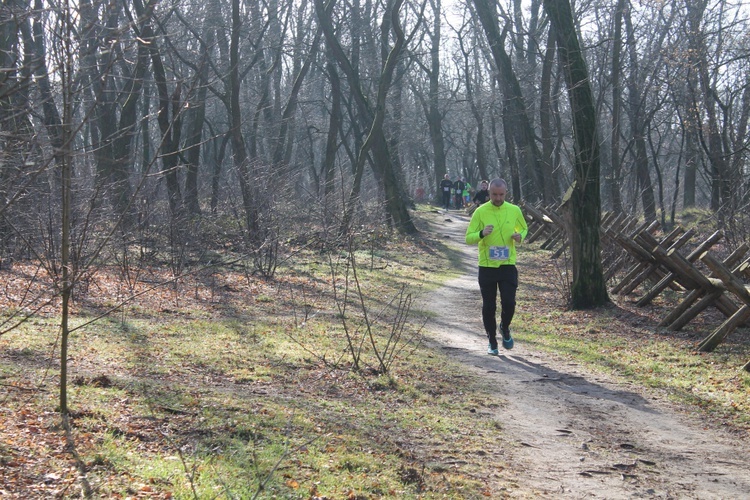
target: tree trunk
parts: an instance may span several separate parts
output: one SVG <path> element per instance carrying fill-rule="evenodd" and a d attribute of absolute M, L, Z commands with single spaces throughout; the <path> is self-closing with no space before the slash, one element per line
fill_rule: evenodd
<path fill-rule="evenodd" d="M 28 23 L 28 20 L 20 21 L 14 16 L 10 8 L 1 8 L 0 13 L 0 67 L 5 68 L 0 74 L 0 129 L 4 132 L 0 137 L 0 149 L 4 156 L 3 164 L 0 170 L 0 256 L 5 255 L 6 245 L 13 232 L 12 228 L 7 218 L 7 212 L 10 206 L 20 195 L 12 182 L 22 176 L 23 168 L 21 160 L 29 147 L 25 138 L 33 136 L 33 128 L 26 112 L 19 113 L 25 107 L 23 103 L 27 101 L 30 76 L 24 78 L 22 71 L 21 45 L 18 35 L 20 22 Z M 0 257 L 0 268 L 4 263 Z M 9 2 L 9 7 L 14 4 Z"/>
<path fill-rule="evenodd" d="M 547 188 L 552 194 L 553 198 L 556 200 L 560 198 L 559 187 L 554 170 L 553 155 L 554 148 L 552 136 L 552 118 L 553 114 L 552 105 L 552 71 L 556 52 L 553 29 L 550 29 L 543 61 L 540 82 L 540 104 L 539 108 L 541 143 L 542 141 L 542 154 L 541 159 L 545 182 L 549 184 Z"/>
<path fill-rule="evenodd" d="M 727 158 L 725 154 L 719 129 L 716 107 L 716 96 L 709 72 L 704 32 L 701 22 L 706 6 L 706 0 L 685 0 L 688 15 L 690 58 L 692 65 L 697 70 L 697 79 L 700 86 L 701 106 L 706 114 L 708 138 L 704 138 L 701 133 L 702 144 L 706 151 L 711 168 L 712 180 L 712 209 L 718 211 L 720 218 L 725 217 L 733 205 L 733 184 L 736 184 L 736 179 L 732 179 L 728 171 Z"/>
<path fill-rule="evenodd" d="M 327 65 L 327 70 L 331 86 L 331 99 L 332 99 L 328 132 L 323 163 L 324 182 L 323 193 L 323 199 L 325 210 L 325 215 L 326 222 L 331 222 L 337 213 L 334 213 L 333 207 L 335 180 L 335 161 L 338 148 L 338 131 L 342 119 L 341 112 L 341 86 L 335 65 L 331 60 Z"/>
<path fill-rule="evenodd" d="M 203 126 L 204 126 L 206 106 L 205 106 L 208 87 L 208 80 L 209 58 L 208 47 L 213 46 L 214 41 L 213 30 L 207 29 L 206 43 L 200 42 L 201 57 L 196 78 L 196 85 L 198 89 L 194 101 L 190 108 L 185 145 L 186 172 L 185 179 L 185 206 L 187 213 L 191 216 L 198 216 L 201 212 L 199 203 L 198 182 L 198 177 Z"/>
<path fill-rule="evenodd" d="M 182 211 L 182 196 L 178 176 L 178 169 L 179 161 L 178 150 L 181 127 L 181 119 L 179 102 L 181 95 L 181 84 L 177 84 L 174 93 L 170 95 L 167 88 L 166 76 L 158 50 L 153 44 L 156 40 L 152 40 L 151 51 L 159 98 L 159 105 L 157 113 L 157 120 L 161 131 L 160 144 L 162 167 L 162 174 L 166 181 L 169 207 L 172 217 L 178 217 Z"/>
<path fill-rule="evenodd" d="M 626 4 L 626 0 L 618 0 L 615 12 L 612 57 L 612 118 L 611 141 L 611 157 L 609 186 L 612 209 L 616 213 L 623 213 L 623 207 L 621 193 L 621 175 L 620 137 L 621 109 L 622 100 L 621 75 L 622 28 L 622 17 Z"/>
<path fill-rule="evenodd" d="M 466 99 L 469 104 L 471 112 L 477 124 L 475 145 L 475 156 L 481 179 L 488 179 L 484 141 L 484 119 L 482 113 L 477 104 L 473 90 L 472 75 L 472 69 L 478 62 L 475 57 L 473 61 L 471 55 L 464 45 L 463 34 L 459 32 L 458 36 L 459 46 L 463 57 L 464 73 L 464 77 L 466 89 Z M 474 155 L 462 155 L 463 161 L 467 161 L 474 156 Z M 471 165 L 466 165 L 464 169 L 465 176 L 469 177 L 468 167 Z"/>
<path fill-rule="evenodd" d="M 437 187 L 447 171 L 445 147 L 443 133 L 442 120 L 443 116 L 440 109 L 439 99 L 440 60 L 441 24 L 442 18 L 441 0 L 433 0 L 433 29 L 431 37 L 430 56 L 430 69 L 428 73 L 429 80 L 428 113 L 427 117 L 430 140 L 432 145 L 434 158 L 434 186 Z M 442 201 L 440 192 L 436 191 L 436 202 L 440 203 Z"/>
<path fill-rule="evenodd" d="M 286 147 L 289 136 L 289 132 L 292 127 L 299 97 L 299 93 L 303 82 L 311 66 L 317 55 L 319 45 L 322 33 L 319 27 L 311 44 L 310 50 L 302 66 L 297 68 L 296 75 L 290 94 L 281 116 L 281 122 L 273 156 L 273 163 L 277 165 L 281 164 L 285 162 L 284 153 L 290 149 Z M 298 57 L 295 60 L 295 66 L 299 66 Z M 297 42 L 301 44 L 301 39 Z"/>
<path fill-rule="evenodd" d="M 742 178 L 747 159 L 746 149 L 748 133 L 748 128 L 750 124 L 750 72 L 745 73 L 745 86 L 742 94 L 740 115 L 733 140 L 731 144 L 732 155 L 730 173 L 733 178 Z M 733 189 L 737 192 L 743 193 L 744 199 L 734 200 L 742 205 L 747 202 L 748 197 L 750 194 L 747 189 L 750 179 L 747 179 L 743 187 L 737 186 Z"/>
<path fill-rule="evenodd" d="M 96 171 L 96 182 L 109 198 L 105 201 L 111 204 L 121 214 L 132 196 L 127 173 L 127 164 L 116 160 L 113 148 L 118 126 L 117 109 L 116 103 L 118 98 L 112 73 L 115 60 L 115 50 L 101 50 L 99 39 L 117 40 L 116 31 L 119 23 L 120 5 L 117 1 L 102 7 L 102 20 L 97 17 L 97 11 L 88 0 L 82 0 L 81 7 L 82 24 L 87 27 L 82 33 L 81 43 L 82 47 L 82 65 L 86 73 L 85 77 L 93 95 L 93 109 L 91 123 L 89 130 Z M 126 219 L 122 222 L 127 226 L 130 222 Z M 102 54 L 97 58 L 98 53 Z"/>
<path fill-rule="evenodd" d="M 63 53 L 69 56 L 60 61 L 66 71 L 61 72 L 66 77 L 59 83 L 64 95 L 62 99 L 63 116 L 61 116 L 51 90 L 44 33 L 41 18 L 43 7 L 41 0 L 36 0 L 32 27 L 33 39 L 24 27 L 29 27 L 27 23 L 22 23 L 24 42 L 29 45 L 27 49 L 33 56 L 34 74 L 42 102 L 43 122 L 52 147 L 60 187 L 60 220 L 61 224 L 59 293 L 61 298 L 60 378 L 59 395 L 59 405 L 64 424 L 67 425 L 68 407 L 67 385 L 68 381 L 68 362 L 70 302 L 74 278 L 75 263 L 71 259 L 71 228 L 72 157 L 71 152 L 73 105 L 72 99 L 73 87 L 71 75 L 73 63 L 70 58 L 71 38 L 70 25 L 72 21 L 69 16 L 63 16 L 62 30 L 55 33 L 67 46 Z"/>
<path fill-rule="evenodd" d="M 649 169 L 649 162 L 645 139 L 646 127 L 644 115 L 644 97 L 639 72 L 638 55 L 636 49 L 635 36 L 629 11 L 624 13 L 624 19 L 627 31 L 630 61 L 630 71 L 628 77 L 629 106 L 628 110 L 633 144 L 635 169 L 638 189 L 640 193 L 645 219 L 649 221 L 656 220 L 656 212 L 654 192 Z"/>
<path fill-rule="evenodd" d="M 365 121 L 370 123 L 370 129 L 366 140 L 358 154 L 357 169 L 362 168 L 369 153 L 373 154 L 373 168 L 382 183 L 385 199 L 386 214 L 399 232 L 412 234 L 417 232 L 400 191 L 399 181 L 388 146 L 383 127 L 386 97 L 404 40 L 404 35 L 399 22 L 398 13 L 404 0 L 395 0 L 390 8 L 384 14 L 384 23 L 391 22 L 396 38 L 393 47 L 384 63 L 379 83 L 375 109 L 371 109 L 365 96 L 354 67 L 336 38 L 329 14 L 325 9 L 322 0 L 315 0 L 316 12 L 328 45 L 337 63 L 348 78 L 360 114 Z M 356 198 L 359 193 L 351 192 L 342 226 L 342 232 L 347 232 Z M 391 16 L 391 20 L 387 21 L 387 16 Z"/>
<path fill-rule="evenodd" d="M 251 179 L 251 169 L 248 161 L 248 157 L 242 132 L 242 109 L 240 101 L 240 83 L 239 50 L 241 33 L 240 0 L 232 0 L 232 23 L 230 39 L 230 61 L 229 78 L 231 141 L 234 164 L 237 170 L 245 215 L 246 228 L 253 238 L 258 228 L 258 212 L 254 204 L 253 196 L 250 185 Z"/>
<path fill-rule="evenodd" d="M 158 92 L 159 100 L 157 119 L 161 131 L 160 147 L 163 175 L 166 181 L 170 211 L 172 217 L 177 217 L 181 213 L 183 201 L 179 183 L 177 169 L 179 162 L 178 152 L 181 130 L 180 100 L 181 96 L 181 85 L 179 81 L 172 95 L 168 91 L 166 71 L 162 59 L 156 36 L 152 31 L 149 24 L 146 24 L 141 34 L 150 54 L 155 83 Z M 140 0 L 134 0 L 133 4 L 140 19 L 147 16 L 146 10 Z M 151 5 L 147 11 L 151 12 Z"/>
<path fill-rule="evenodd" d="M 493 8 L 494 4 L 486 0 L 474 0 L 475 7 L 489 44 L 492 56 L 500 74 L 500 80 L 503 84 L 503 89 L 507 103 L 508 120 L 512 123 L 512 127 L 523 162 L 528 182 L 528 189 L 522 193 L 514 193 L 515 196 L 522 196 L 530 201 L 535 201 L 542 197 L 544 201 L 548 203 L 552 201 L 552 193 L 540 192 L 544 190 L 543 176 L 539 151 L 521 88 L 512 66 L 511 60 L 504 48 L 505 31 L 501 34 L 498 27 L 496 13 Z"/>
<path fill-rule="evenodd" d="M 571 230 L 571 245 L 573 260 L 573 282 L 571 292 L 571 308 L 580 309 L 601 306 L 609 301 L 601 263 L 600 221 L 599 152 L 595 106 L 586 68 L 573 22 L 573 16 L 568 0 L 544 0 L 544 5 L 555 31 L 560 60 L 566 79 L 570 104 L 573 116 L 573 128 L 575 144 L 575 181 L 569 202 L 572 219 Z"/>
<path fill-rule="evenodd" d="M 696 188 L 697 174 L 701 163 L 700 142 L 698 130 L 700 119 L 694 94 L 692 90 L 698 86 L 694 81 L 694 75 L 690 73 L 679 89 L 680 95 L 675 99 L 678 104 L 677 109 L 682 135 L 682 139 L 685 161 L 683 196 L 683 209 L 696 206 Z M 686 109 L 684 113 L 680 113 L 680 108 Z"/>
<path fill-rule="evenodd" d="M 516 154 L 515 139 L 512 130 L 513 126 L 512 121 L 508 118 L 510 105 L 507 99 L 503 99 L 503 123 L 504 141 L 506 145 L 506 154 L 508 159 L 512 190 L 511 193 L 511 200 L 517 204 L 522 198 L 521 179 L 520 177 L 518 160 Z"/>

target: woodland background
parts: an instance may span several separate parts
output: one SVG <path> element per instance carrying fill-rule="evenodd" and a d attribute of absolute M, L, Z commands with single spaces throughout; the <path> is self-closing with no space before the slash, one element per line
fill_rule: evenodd
<path fill-rule="evenodd" d="M 194 263 L 240 266 L 248 275 L 273 276 L 289 244 L 326 247 L 366 226 L 379 225 L 407 234 L 418 232 L 409 212 L 415 201 L 436 200 L 438 182 L 445 174 L 466 177 L 471 184 L 500 175 L 510 181 L 512 199 L 555 206 L 574 180 L 575 150 L 571 110 L 548 9 L 568 2 L 396 0 L 309 1 L 259 0 L 60 2 L 8 0 L 0 8 L 0 267 L 7 269 L 17 262 L 34 262 L 40 273 L 3 321 L 2 332 L 10 331 L 36 309 L 59 301 L 65 346 L 67 313 L 76 292 L 87 293 L 87 276 L 104 263 L 119 266 L 124 283 L 135 279 L 133 270 L 154 264 L 178 276 Z M 704 207 L 734 242 L 746 239 L 749 178 L 746 164 L 750 113 L 749 14 L 739 1 L 592 1 L 572 4 L 573 29 L 586 60 L 596 112 L 595 135 L 599 149 L 601 208 L 672 225 L 678 212 Z"/>
<path fill-rule="evenodd" d="M 497 176 L 508 179 L 512 201 L 555 207 L 575 189 L 597 194 L 572 201 L 591 210 L 571 226 L 585 236 L 571 243 L 575 271 L 578 240 L 590 242 L 585 257 L 598 260 L 599 211 L 612 211 L 667 228 L 691 220 L 724 233 L 727 251 L 749 241 L 750 17 L 740 0 L 498 0 L 4 0 L 0 6 L 0 343 L 0 489 L 27 498 L 81 494 L 202 497 L 208 491 L 255 498 L 265 490 L 288 493 L 308 481 L 310 499 L 349 480 L 342 497 L 366 491 L 492 491 L 514 479 L 485 480 L 498 463 L 492 455 L 457 469 L 428 471 L 407 450 L 422 448 L 425 436 L 458 435 L 454 429 L 476 429 L 470 404 L 454 394 L 466 378 L 418 347 L 420 324 L 409 319 L 412 298 L 403 281 L 437 288 L 456 263 L 414 207 L 438 201 L 437 185 L 444 175 L 465 177 L 472 185 Z M 641 316 L 605 307 L 601 317 L 573 312 L 568 327 L 594 358 L 609 349 L 618 360 L 645 344 L 646 384 L 666 387 L 686 401 L 713 402 L 746 430 L 748 378 L 729 369 L 747 361 L 746 335 L 732 337 L 709 364 L 694 352 L 695 331 L 678 338 L 681 363 L 672 362 L 675 346 L 655 343 Z M 538 334 L 560 341 L 560 301 L 534 298 L 526 324 Z M 497 430 L 488 418 L 472 436 L 479 450 Z M 586 61 L 579 81 L 570 77 L 570 49 Z M 569 281 L 567 268 L 553 274 L 545 267 L 538 282 Z M 596 280 L 579 282 L 568 295 L 592 296 Z M 573 92 L 591 91 L 585 110 L 571 108 Z M 622 333 L 627 349 L 603 348 L 605 338 Z M 602 270 L 593 261 L 578 263 L 578 274 Z M 435 442 L 425 455 L 443 457 L 442 443 Z M 400 411 L 404 417 L 391 427 L 382 424 Z M 604 280 L 598 279 L 601 301 L 607 300 Z M 656 371 L 654 357 L 670 363 Z"/>
<path fill-rule="evenodd" d="M 443 174 L 466 177 L 475 187 L 479 180 L 501 175 L 511 182 L 513 199 L 554 204 L 571 184 L 572 125 L 552 32 L 540 0 L 503 2 L 375 1 L 210 0 L 206 2 L 53 2 L 12 0 L 2 4 L 0 116 L 2 146 L 0 246 L 4 262 L 28 251 L 52 255 L 60 244 L 63 182 L 70 182 L 71 234 L 79 261 L 105 249 L 150 242 L 155 234 L 169 234 L 167 244 L 176 249 L 200 240 L 199 220 L 214 226 L 219 218 L 244 237 L 248 252 L 279 239 L 289 216 L 336 222 L 346 230 L 367 205 L 377 205 L 365 216 L 385 220 L 404 232 L 415 230 L 404 208 L 417 196 L 432 200 Z M 628 2 L 574 2 L 573 11 L 595 98 L 601 156 L 602 208 L 673 222 L 676 211 L 695 206 L 710 208 L 728 221 L 747 204 L 748 174 L 746 165 L 750 100 L 747 9 L 732 1 Z M 491 10 L 499 29 L 494 40 L 478 21 L 477 7 Z"/>

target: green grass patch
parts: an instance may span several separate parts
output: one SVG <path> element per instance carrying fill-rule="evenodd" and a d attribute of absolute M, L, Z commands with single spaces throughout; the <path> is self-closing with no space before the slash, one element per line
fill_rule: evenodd
<path fill-rule="evenodd" d="M 592 313 L 558 311 L 540 315 L 526 311 L 519 314 L 523 327 L 516 330 L 519 339 L 545 351 L 552 352 L 596 370 L 645 386 L 681 404 L 699 407 L 705 416 L 717 425 L 726 425 L 746 430 L 750 428 L 750 373 L 740 369 L 750 358 L 750 347 L 740 333 L 730 337 L 712 353 L 701 353 L 696 350 L 697 341 L 686 334 L 677 334 L 654 327 L 634 327 L 625 320 L 619 307 L 611 306 Z"/>
<path fill-rule="evenodd" d="M 185 290 L 161 289 L 73 332 L 69 345 L 69 401 L 74 442 L 89 481 L 98 497 L 247 498 L 474 498 L 486 491 L 486 480 L 499 464 L 482 451 L 489 436 L 498 432 L 490 411 L 476 411 L 492 405 L 491 389 L 440 354 L 420 348 L 424 313 L 410 307 L 416 297 L 429 292 L 456 273 L 449 247 L 438 239 L 401 237 L 382 231 L 332 253 L 330 258 L 315 249 L 302 249 L 280 269 L 278 280 L 260 280 L 240 274 L 228 275 L 210 291 L 201 282 L 180 281 Z M 38 316 L 0 338 L 0 374 L 28 388 L 57 385 L 59 318 Z M 45 436 L 54 441 L 60 440 L 55 390 L 26 396 L 13 392 L 7 409 L 25 408 L 37 426 L 40 418 L 45 422 Z M 100 307 L 78 308 L 72 326 L 84 325 L 100 312 Z M 78 472 L 68 466 L 59 480 L 77 484 Z M 17 460 L 2 448 L 0 460 Z M 0 443 L 10 436 L 0 424 Z M 118 303 L 114 299 L 101 298 L 106 307 Z M 393 322 L 402 324 L 394 337 Z M 457 385 L 466 397 L 455 397 Z M 494 485 L 505 483 L 495 474 Z"/>

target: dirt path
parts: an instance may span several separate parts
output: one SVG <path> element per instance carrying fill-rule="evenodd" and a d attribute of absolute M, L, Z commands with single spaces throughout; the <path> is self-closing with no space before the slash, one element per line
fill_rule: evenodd
<path fill-rule="evenodd" d="M 579 367 L 532 349 L 524 342 L 523 326 L 515 323 L 516 347 L 511 351 L 502 351 L 499 357 L 486 355 L 487 344 L 481 321 L 481 301 L 476 280 L 476 249 L 462 243 L 468 218 L 461 214 L 435 214 L 435 230 L 458 248 L 462 256 L 462 275 L 428 297 L 427 307 L 437 315 L 428 326 L 430 339 L 464 365 L 490 379 L 497 389 L 497 396 L 502 401 L 494 417 L 501 421 L 503 457 L 516 477 L 518 488 L 510 492 L 511 496 L 543 496 L 549 498 L 710 498 L 733 499 L 750 498 L 750 455 L 747 445 L 722 432 L 704 429 L 700 421 L 675 411 L 671 405 L 647 395 L 641 388 L 587 373 Z M 520 285 L 519 296 L 530 293 L 530 267 L 523 268 L 524 255 L 522 250 L 519 254 Z"/>

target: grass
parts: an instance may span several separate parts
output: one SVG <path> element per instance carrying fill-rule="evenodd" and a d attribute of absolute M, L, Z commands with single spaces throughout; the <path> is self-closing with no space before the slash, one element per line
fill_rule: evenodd
<path fill-rule="evenodd" d="M 214 498 L 479 498 L 488 487 L 505 484 L 503 479 L 489 473 L 494 466 L 482 453 L 463 458 L 464 450 L 480 451 L 488 434 L 498 432 L 489 414 L 468 410 L 493 404 L 489 389 L 438 352 L 419 349 L 423 320 L 415 307 L 405 323 L 388 373 L 382 373 L 371 341 L 382 351 L 392 337 L 393 299 L 403 293 L 421 295 L 438 286 L 449 275 L 448 252 L 438 241 L 382 238 L 352 251 L 374 340 L 369 339 L 346 248 L 331 261 L 313 251 L 298 254 L 294 265 L 278 273 L 286 278 L 268 282 L 227 275 L 228 289 L 237 291 L 211 301 L 217 295 L 183 279 L 186 291 L 162 290 L 103 319 L 77 329 L 70 339 L 71 367 L 69 393 L 73 439 L 93 490 L 99 497 Z M 79 491 L 72 456 L 62 452 L 57 406 L 56 316 L 39 316 L 0 338 L 0 373 L 25 392 L 5 391 L 6 410 L 0 414 L 0 441 L 18 444 L 1 454 L 9 463 L 20 461 L 23 449 L 28 458 L 23 467 L 3 470 L 0 480 L 19 492 L 54 468 L 63 472 L 47 482 L 48 491 Z M 99 310 L 91 305 L 77 308 L 73 326 L 85 324 Z M 17 441 L 13 434 L 29 430 L 32 422 L 45 439 Z M 354 372 L 350 344 L 357 349 L 360 370 Z M 457 380 L 470 399 L 455 398 Z M 99 289 L 106 288 L 107 272 L 99 272 Z M 61 448 L 55 458 L 46 457 L 54 446 Z M 337 278 L 336 297 L 329 280 Z M 29 419 L 18 418 L 19 412 L 28 412 Z"/>
<path fill-rule="evenodd" d="M 505 472 L 501 426 L 492 414 L 502 409 L 488 384 L 436 350 L 420 349 L 423 314 L 414 307 L 398 342 L 403 347 L 384 373 L 368 337 L 347 248 L 330 258 L 313 250 L 299 251 L 274 280 L 257 280 L 227 271 L 211 290 L 185 279 L 184 290 L 157 290 L 114 314 L 76 330 L 71 339 L 70 399 L 75 448 L 87 470 L 87 479 L 99 497 L 206 498 L 484 498 L 488 496 L 529 494 Z M 750 374 L 738 370 L 750 357 L 747 334 L 732 335 L 714 354 L 695 353 L 695 334 L 660 331 L 625 303 L 589 312 L 562 311 L 552 286 L 544 280 L 551 272 L 526 266 L 527 292 L 520 293 L 515 333 L 520 341 L 664 395 L 720 424 L 745 433 L 750 429 Z M 57 318 L 40 315 L 0 338 L 0 400 L 0 464 L 0 490 L 32 492 L 30 485 L 71 496 L 80 491 L 75 464 L 65 447 L 57 413 Z M 424 295 L 455 273 L 458 256 L 440 240 L 377 236 L 352 249 L 376 348 L 385 349 L 395 312 L 393 301 L 408 283 L 407 294 Z M 98 312 L 95 302 L 77 306 L 75 324 L 83 324 Z M 549 265 L 547 252 L 527 249 L 528 264 Z M 99 289 L 106 290 L 109 274 L 101 270 Z M 487 451 L 487 439 L 498 443 Z M 40 483 L 53 470 L 57 476 Z M 418 217 L 432 217 L 422 209 Z"/>
<path fill-rule="evenodd" d="M 701 353 L 696 350 L 698 341 L 717 324 L 711 322 L 682 332 L 671 332 L 644 321 L 626 299 L 612 297 L 617 302 L 594 312 L 556 311 L 539 314 L 527 311 L 520 313 L 524 327 L 518 338 L 544 351 L 552 352 L 594 370 L 635 383 L 686 407 L 686 411 L 699 411 L 713 425 L 725 426 L 746 436 L 750 430 L 750 373 L 740 369 L 750 358 L 750 336 L 745 328 L 736 331 L 712 353 Z"/>

